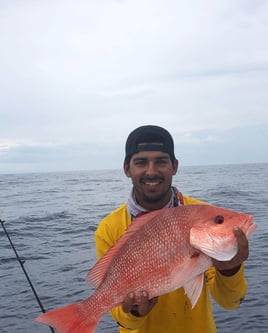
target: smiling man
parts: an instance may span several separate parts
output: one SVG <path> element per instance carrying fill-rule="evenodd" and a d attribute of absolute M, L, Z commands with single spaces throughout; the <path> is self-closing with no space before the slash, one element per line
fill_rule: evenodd
<path fill-rule="evenodd" d="M 137 333 L 186 333 L 190 332 L 201 333 L 207 332 L 212 333 L 216 332 L 210 297 L 210 293 L 218 304 L 227 309 L 236 309 L 246 294 L 247 284 L 244 275 L 244 267 L 243 263 L 248 257 L 248 244 L 247 239 L 242 231 L 239 229 L 234 231 L 238 242 L 238 253 L 231 261 L 223 262 L 214 261 L 214 266 L 205 272 L 205 277 L 202 292 L 194 309 L 182 288 L 161 296 L 149 299 L 146 290 L 132 291 L 126 296 L 121 306 L 112 309 L 111 313 L 118 325 L 120 333 L 132 332 Z M 172 137 L 168 131 L 158 126 L 148 125 L 139 127 L 129 134 L 125 148 L 124 173 L 132 179 L 133 186 L 127 203 L 118 208 L 101 221 L 95 235 L 97 255 L 100 258 L 115 244 L 122 234 L 124 234 L 131 223 L 135 223 L 135 218 L 139 215 L 151 211 L 168 207 L 175 207 L 180 205 L 199 204 L 205 202 L 183 195 L 176 187 L 172 186 L 172 180 L 178 169 L 178 162 L 174 153 L 174 143 Z"/>
<path fill-rule="evenodd" d="M 174 146 L 173 139 L 166 130 L 160 127 L 152 126 L 142 126 L 131 133 L 128 138 L 126 144 L 126 155 L 124 163 L 124 170 L 126 175 L 132 179 L 133 185 L 133 191 L 129 205 L 133 204 L 133 200 L 139 204 L 141 211 L 149 211 L 162 208 L 168 204 L 173 196 L 177 197 L 176 194 L 171 192 L 172 177 L 176 174 L 178 167 L 178 161 L 175 157 L 174 152 Z"/>

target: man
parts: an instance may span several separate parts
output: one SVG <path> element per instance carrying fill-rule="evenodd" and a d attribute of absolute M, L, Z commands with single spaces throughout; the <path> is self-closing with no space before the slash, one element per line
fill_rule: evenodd
<path fill-rule="evenodd" d="M 221 262 L 214 260 L 214 265 L 205 274 L 205 280 L 200 298 L 193 310 L 189 298 L 185 295 L 183 287 L 170 293 L 148 300 L 146 290 L 141 290 L 138 295 L 141 300 L 138 304 L 134 303 L 134 291 L 126 296 L 122 306 L 112 309 L 111 313 L 118 325 L 121 333 L 131 332 L 140 333 L 191 333 L 212 333 L 216 331 L 210 298 L 210 293 L 219 305 L 227 309 L 233 309 L 238 307 L 246 294 L 247 285 L 244 275 L 244 267 L 243 262 L 248 258 L 248 240 L 240 229 L 236 229 L 234 232 L 238 242 L 238 253 L 230 262 Z M 124 171 L 127 177 L 131 178 L 133 185 L 127 204 L 124 204 L 102 220 L 95 234 L 97 254 L 99 258 L 103 256 L 109 248 L 115 244 L 131 223 L 135 223 L 135 218 L 140 214 L 166 207 L 174 207 L 180 205 L 196 204 L 205 203 L 195 199 L 181 194 L 172 184 L 172 178 L 178 171 L 178 161 L 175 157 L 173 140 L 169 132 L 158 126 L 149 125 L 136 128 L 128 137 L 125 148 L 126 152 L 124 164 Z"/>

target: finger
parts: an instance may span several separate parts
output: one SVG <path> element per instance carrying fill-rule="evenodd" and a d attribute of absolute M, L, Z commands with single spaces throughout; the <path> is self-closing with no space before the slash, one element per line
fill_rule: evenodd
<path fill-rule="evenodd" d="M 234 233 L 238 243 L 238 245 L 247 246 L 248 242 L 248 240 L 245 234 L 242 230 L 243 229 L 237 228 L 239 227 L 234 227 Z"/>
<path fill-rule="evenodd" d="M 141 292 L 140 301 L 138 305 L 138 307 L 137 309 L 140 315 L 143 316 L 147 314 L 149 309 L 149 304 L 148 295 L 146 291 L 142 291 L 144 292 Z"/>
<path fill-rule="evenodd" d="M 127 313 L 131 312 L 133 306 L 134 298 L 134 293 L 132 292 L 133 293 L 129 293 L 122 303 L 122 308 L 125 313 Z"/>
<path fill-rule="evenodd" d="M 234 257 L 234 261 L 239 261 L 240 263 L 248 258 L 249 253 L 249 249 L 248 240 L 246 236 L 243 231 L 239 228 L 234 228 L 234 232 L 236 237 L 238 246 L 238 250 L 236 256 Z"/>
<path fill-rule="evenodd" d="M 234 230 L 234 233 L 237 239 L 241 239 L 239 238 L 243 239 L 245 236 L 245 235 L 242 229 L 236 226 L 235 226 L 233 230 Z"/>

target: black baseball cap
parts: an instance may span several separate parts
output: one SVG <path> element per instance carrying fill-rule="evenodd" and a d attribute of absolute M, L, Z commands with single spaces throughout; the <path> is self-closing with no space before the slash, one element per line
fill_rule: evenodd
<path fill-rule="evenodd" d="M 176 160 L 174 152 L 174 144 L 173 139 L 170 133 L 165 129 L 161 127 L 153 125 L 146 125 L 137 128 L 130 133 L 127 139 L 125 147 L 125 163 L 129 163 L 132 156 L 134 154 L 141 151 L 160 151 L 168 153 L 172 162 Z"/>

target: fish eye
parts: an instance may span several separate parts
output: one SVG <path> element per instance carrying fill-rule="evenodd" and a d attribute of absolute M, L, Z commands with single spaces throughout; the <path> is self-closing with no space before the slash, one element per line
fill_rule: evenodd
<path fill-rule="evenodd" d="M 224 217 L 220 215 L 217 215 L 215 218 L 215 223 L 218 224 L 222 224 L 224 221 Z"/>

